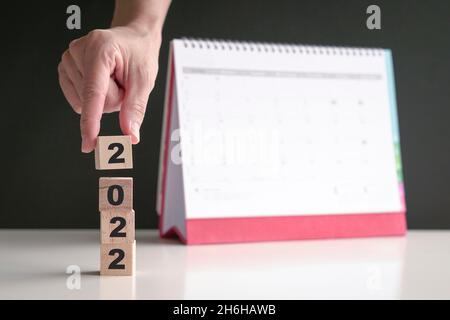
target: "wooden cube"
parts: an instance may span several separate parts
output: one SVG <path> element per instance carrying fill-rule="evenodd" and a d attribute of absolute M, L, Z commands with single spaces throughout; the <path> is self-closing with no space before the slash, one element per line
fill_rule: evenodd
<path fill-rule="evenodd" d="M 98 136 L 97 141 L 97 145 L 95 151 L 95 165 L 97 170 L 124 169 L 130 169 L 133 167 L 132 154 L 132 149 L 131 136 Z"/>
<path fill-rule="evenodd" d="M 101 235 L 101 243 L 105 244 L 110 243 L 130 243 L 134 242 L 135 238 L 135 214 L 133 209 L 126 211 L 120 211 L 116 210 L 110 211 L 101 211 L 101 221 L 100 225 Z"/>
<path fill-rule="evenodd" d="M 135 274 L 135 267 L 136 243 L 135 241 L 131 243 L 111 244 L 101 244 L 100 255 L 100 275 L 123 276 L 129 276 Z"/>
<path fill-rule="evenodd" d="M 131 210 L 133 207 L 133 178 L 129 177 L 101 177 L 99 180 L 99 211 L 118 210 Z"/>
<path fill-rule="evenodd" d="M 136 300 L 136 277 L 118 277 L 104 276 L 99 278 L 99 300 Z"/>

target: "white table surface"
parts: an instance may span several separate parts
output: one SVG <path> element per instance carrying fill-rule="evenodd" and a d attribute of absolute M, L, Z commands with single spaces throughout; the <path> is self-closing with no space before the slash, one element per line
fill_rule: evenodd
<path fill-rule="evenodd" d="M 137 271 L 135 277 L 99 277 L 99 232 L 94 230 L 0 230 L 0 299 L 289 299 L 342 298 L 371 299 L 450 298 L 450 231 L 410 231 L 406 237 L 395 237 L 339 240 L 320 240 L 196 246 L 185 246 L 176 241 L 159 239 L 156 230 L 142 230 L 137 232 Z M 80 276 L 65 273 L 70 265 L 78 266 L 81 271 Z"/>

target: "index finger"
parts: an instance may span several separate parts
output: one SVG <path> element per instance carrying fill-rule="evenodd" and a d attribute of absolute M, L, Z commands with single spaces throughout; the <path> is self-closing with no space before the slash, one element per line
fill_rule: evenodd
<path fill-rule="evenodd" d="M 100 130 L 100 121 L 103 113 L 110 77 L 110 71 L 108 66 L 102 58 L 98 54 L 85 60 L 85 67 L 84 80 L 81 99 L 82 107 L 80 126 L 82 141 L 82 152 L 87 153 L 91 152 L 96 147 L 96 140 Z"/>

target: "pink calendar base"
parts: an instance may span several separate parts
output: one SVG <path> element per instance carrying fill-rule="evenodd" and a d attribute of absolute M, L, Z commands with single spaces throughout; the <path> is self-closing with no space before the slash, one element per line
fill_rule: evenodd
<path fill-rule="evenodd" d="M 200 244 L 246 242 L 296 240 L 307 239 L 342 238 L 386 236 L 398 236 L 406 234 L 406 221 L 404 212 L 397 213 L 361 214 L 310 216 L 259 217 L 255 218 L 231 218 L 209 219 L 187 219 L 186 224 L 187 236 L 185 237 L 174 228 L 162 236 L 167 237 L 177 235 L 185 244 Z"/>

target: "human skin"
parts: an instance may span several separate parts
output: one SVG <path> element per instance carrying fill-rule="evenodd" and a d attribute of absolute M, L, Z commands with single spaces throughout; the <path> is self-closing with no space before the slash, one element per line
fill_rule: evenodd
<path fill-rule="evenodd" d="M 84 36 L 71 42 L 68 49 L 64 52 L 58 67 L 59 82 L 64 95 L 74 111 L 80 114 L 81 148 L 81 152 L 88 153 L 94 150 L 100 129 L 102 114 L 119 111 L 119 121 L 122 132 L 126 135 L 131 135 L 133 144 L 137 144 L 140 139 L 140 128 L 144 118 L 149 95 L 153 88 L 158 69 L 158 59 L 161 42 L 161 33 L 165 17 L 170 4 L 170 0 L 116 0 L 115 10 L 110 29 L 96 29 Z"/>

